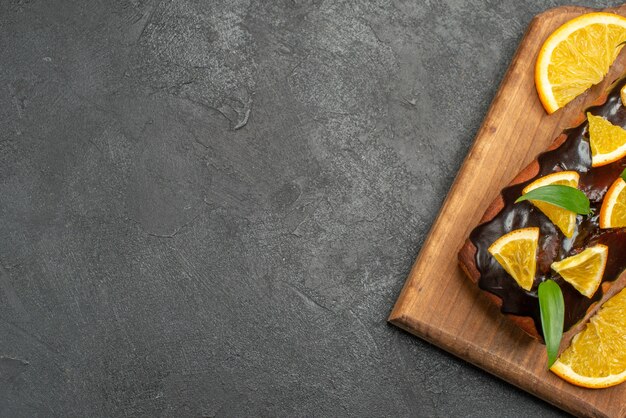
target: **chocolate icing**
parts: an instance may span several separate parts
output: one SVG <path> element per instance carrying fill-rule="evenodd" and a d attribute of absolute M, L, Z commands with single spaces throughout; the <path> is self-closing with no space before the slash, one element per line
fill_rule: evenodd
<path fill-rule="evenodd" d="M 503 189 L 504 207 L 492 220 L 475 228 L 469 236 L 476 249 L 476 266 L 480 274 L 479 287 L 502 298 L 501 312 L 509 314 L 532 317 L 537 331 L 542 332 L 537 287 L 541 282 L 551 278 L 557 282 L 563 291 L 565 303 L 565 331 L 583 318 L 592 303 L 601 299 L 602 285 L 592 298 L 585 297 L 549 268 L 551 263 L 578 253 L 590 246 L 600 243 L 609 246 L 609 255 L 602 282 L 615 281 L 626 267 L 626 228 L 601 230 L 598 225 L 599 214 L 603 198 L 611 184 L 617 179 L 626 166 L 626 158 L 602 167 L 591 168 L 591 154 L 588 136 L 588 124 L 586 120 L 577 127 L 563 131 L 567 138 L 558 148 L 538 155 L 539 173 L 528 181 Z M 578 215 L 576 229 L 572 238 L 568 239 L 544 214 L 529 202 L 513 203 L 521 194 L 524 187 L 538 178 L 551 173 L 566 170 L 577 171 L 580 175 L 579 187 L 590 199 L 592 214 L 588 216 Z M 540 227 L 540 235 L 536 276 L 532 289 L 525 292 L 488 252 L 488 248 L 496 239 L 513 230 L 527 227 Z M 591 114 L 604 117 L 612 123 L 626 129 L 626 108 L 622 104 L 619 93 L 626 80 L 622 79 L 612 87 L 604 104 L 587 109 Z"/>

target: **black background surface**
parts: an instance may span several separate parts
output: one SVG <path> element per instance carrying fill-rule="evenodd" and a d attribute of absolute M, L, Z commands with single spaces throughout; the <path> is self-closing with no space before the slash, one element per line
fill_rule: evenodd
<path fill-rule="evenodd" d="M 386 318 L 476 132 L 531 16 L 567 1 L 400 1 L 119 0 L 113 1 L 0 0 L 0 416 L 443 416 L 560 416 L 556 409 L 386 323 Z"/>

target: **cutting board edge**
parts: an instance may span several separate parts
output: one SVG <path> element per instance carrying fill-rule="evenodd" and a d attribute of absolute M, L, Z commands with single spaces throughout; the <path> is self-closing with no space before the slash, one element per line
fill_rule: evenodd
<path fill-rule="evenodd" d="M 511 363 L 507 363 L 507 368 L 511 373 L 504 373 L 500 370 L 485 363 L 479 361 L 478 356 L 491 355 L 489 351 L 476 346 L 472 350 L 454 344 L 455 337 L 414 319 L 402 312 L 396 312 L 395 316 L 389 319 L 390 323 L 408 333 L 414 335 L 439 348 L 508 383 L 542 400 L 575 416 L 610 417 L 606 412 L 572 393 L 565 393 L 558 399 L 551 399 L 543 395 L 539 386 L 532 386 L 522 379 L 525 375 L 532 377 L 532 374 L 521 367 Z M 537 385 L 547 386 L 546 382 L 533 378 Z M 622 411 L 619 416 L 623 416 L 626 411 Z"/>

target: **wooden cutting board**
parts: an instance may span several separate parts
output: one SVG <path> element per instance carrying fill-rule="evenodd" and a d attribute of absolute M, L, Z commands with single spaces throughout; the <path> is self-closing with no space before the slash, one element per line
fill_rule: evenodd
<path fill-rule="evenodd" d="M 578 7 L 559 7 L 540 14 L 532 20 L 470 150 L 416 261 L 389 318 L 390 322 L 573 414 L 583 416 L 626 417 L 626 383 L 609 389 L 597 390 L 584 389 L 568 384 L 545 369 L 546 360 L 545 347 L 529 337 L 508 321 L 464 275 L 457 263 L 457 253 L 472 229 L 476 226 L 488 205 L 519 171 L 549 146 L 562 130 L 580 121 L 581 113 L 610 83 L 626 71 L 626 53 L 621 54 L 603 83 L 552 115 L 547 115 L 541 106 L 534 85 L 534 64 L 540 47 L 551 32 L 569 19 L 594 10 Z M 626 5 L 606 10 L 626 15 Z"/>

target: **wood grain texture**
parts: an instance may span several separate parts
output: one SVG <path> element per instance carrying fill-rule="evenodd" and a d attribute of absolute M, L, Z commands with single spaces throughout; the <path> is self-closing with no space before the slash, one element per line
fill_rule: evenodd
<path fill-rule="evenodd" d="M 603 82 L 552 115 L 546 115 L 534 89 L 534 64 L 540 47 L 549 34 L 567 20 L 593 10 L 579 7 L 559 7 L 540 14 L 532 20 L 495 97 L 468 155 L 417 259 L 389 318 L 390 322 L 573 414 L 597 417 L 626 417 L 626 384 L 603 390 L 584 389 L 566 383 L 545 369 L 546 359 L 545 348 L 507 320 L 493 303 L 468 279 L 457 263 L 457 254 L 472 229 L 478 224 L 486 209 L 504 187 L 541 152 L 545 151 L 565 128 L 574 126 L 584 118 L 582 111 L 601 97 L 607 86 L 626 70 L 626 57 L 622 53 Z M 626 4 L 609 10 L 626 16 Z"/>

